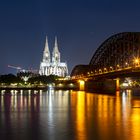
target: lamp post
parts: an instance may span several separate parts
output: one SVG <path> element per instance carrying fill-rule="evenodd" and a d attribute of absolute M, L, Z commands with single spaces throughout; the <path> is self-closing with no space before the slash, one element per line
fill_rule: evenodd
<path fill-rule="evenodd" d="M 134 65 L 135 67 L 139 66 L 139 60 L 140 59 L 136 58 L 134 60 Z"/>

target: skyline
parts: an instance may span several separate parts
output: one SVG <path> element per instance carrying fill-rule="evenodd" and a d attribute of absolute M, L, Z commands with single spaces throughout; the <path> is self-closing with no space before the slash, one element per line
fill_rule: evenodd
<path fill-rule="evenodd" d="M 110 1 L 106 1 L 86 0 L 88 1 L 80 0 L 75 1 L 73 0 L 69 1 L 59 0 L 61 1 L 51 0 L 40 0 L 20 1 L 14 0 L 12 1 L 9 0 L 0 2 L 0 17 L 1 21 L 0 26 L 0 67 L 0 74 L 11 73 L 15 73 L 16 70 L 8 68 L 7 65 L 12 65 L 19 66 L 26 69 L 31 68 L 35 69 L 39 69 L 40 62 L 42 59 L 42 55 L 44 48 L 46 35 L 48 38 L 49 46 L 51 52 L 54 45 L 55 35 L 58 39 L 58 45 L 61 55 L 62 61 L 67 61 L 69 72 L 70 73 L 73 67 L 78 64 L 88 64 L 93 55 L 95 51 L 106 39 L 114 34 L 122 32 L 131 32 L 140 31 L 140 17 L 138 13 L 140 12 L 139 6 L 140 2 L 137 0 L 133 1 L 127 0 L 129 1 L 124 0 L 124 1 L 119 0 L 114 2 Z"/>

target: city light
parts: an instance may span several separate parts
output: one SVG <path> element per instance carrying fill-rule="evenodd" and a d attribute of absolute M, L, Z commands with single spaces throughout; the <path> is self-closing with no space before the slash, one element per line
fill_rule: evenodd
<path fill-rule="evenodd" d="M 139 58 L 134 58 L 134 62 L 135 66 L 138 66 L 139 64 Z"/>
<path fill-rule="evenodd" d="M 59 87 L 63 87 L 63 84 L 61 83 L 58 84 Z"/>
<path fill-rule="evenodd" d="M 125 82 L 123 83 L 122 84 L 123 87 L 128 87 L 129 85 L 130 84 Z"/>
<path fill-rule="evenodd" d="M 118 69 L 120 66 L 118 63 L 117 65 Z"/>
<path fill-rule="evenodd" d="M 72 83 L 70 83 L 69 86 L 72 87 L 75 85 Z"/>
<path fill-rule="evenodd" d="M 99 74 L 102 74 L 102 70 L 100 68 L 99 70 Z"/>
<path fill-rule="evenodd" d="M 110 70 L 113 71 L 113 67 L 111 66 L 110 65 Z"/>
<path fill-rule="evenodd" d="M 137 59 L 135 59 L 135 63 L 139 63 L 139 60 Z"/>

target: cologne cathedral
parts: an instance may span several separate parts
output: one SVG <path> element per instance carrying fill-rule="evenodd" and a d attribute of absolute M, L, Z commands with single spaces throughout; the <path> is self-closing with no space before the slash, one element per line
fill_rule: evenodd
<path fill-rule="evenodd" d="M 58 47 L 57 38 L 55 38 L 55 42 L 52 54 L 52 59 L 51 57 L 48 44 L 48 40 L 46 36 L 46 39 L 45 48 L 43 54 L 43 59 L 41 63 L 40 62 L 40 67 L 39 74 L 42 75 L 56 75 L 62 77 L 64 77 L 68 75 L 68 71 L 67 64 L 65 62 L 61 62 L 60 57 L 60 53 Z"/>

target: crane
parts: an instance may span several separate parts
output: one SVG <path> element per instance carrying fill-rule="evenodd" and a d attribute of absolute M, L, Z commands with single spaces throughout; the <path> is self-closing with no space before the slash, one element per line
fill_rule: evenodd
<path fill-rule="evenodd" d="M 13 68 L 19 70 L 22 68 L 18 66 L 8 65 L 8 67 Z"/>
<path fill-rule="evenodd" d="M 20 67 L 21 66 L 8 65 L 9 68 L 12 68 L 17 70 L 17 72 L 27 72 L 38 73 L 38 70 L 34 69 L 31 68 L 27 70 Z"/>
<path fill-rule="evenodd" d="M 17 72 L 21 70 L 22 68 L 18 66 L 8 65 L 9 68 L 12 68 L 17 70 Z"/>

